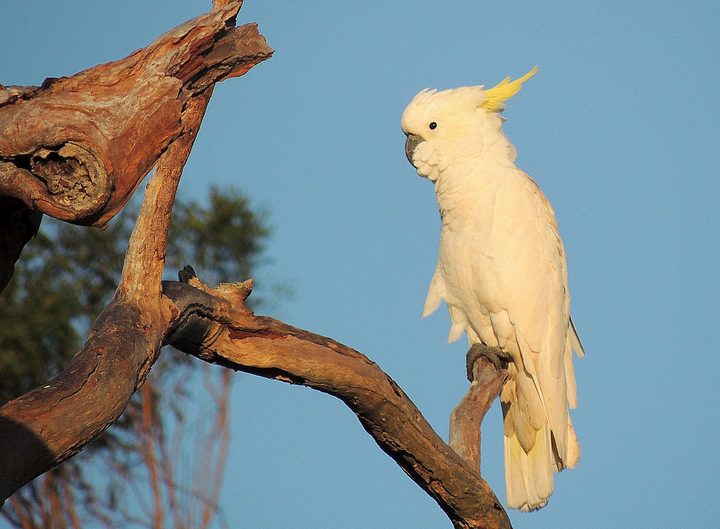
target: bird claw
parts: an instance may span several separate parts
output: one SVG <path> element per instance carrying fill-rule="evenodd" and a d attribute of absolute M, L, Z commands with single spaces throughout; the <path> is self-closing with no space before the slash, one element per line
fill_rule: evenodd
<path fill-rule="evenodd" d="M 492 363 L 496 370 L 506 370 L 511 359 L 510 355 L 506 352 L 497 347 L 491 347 L 481 343 L 477 343 L 472 345 L 468 351 L 466 358 L 467 377 L 470 382 L 473 382 L 474 378 L 473 370 L 475 363 L 481 356 L 486 358 Z"/>

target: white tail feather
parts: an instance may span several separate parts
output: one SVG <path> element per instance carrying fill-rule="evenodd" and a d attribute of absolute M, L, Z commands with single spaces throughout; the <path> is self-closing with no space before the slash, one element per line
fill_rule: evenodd
<path fill-rule="evenodd" d="M 505 470 L 507 501 L 509 507 L 523 511 L 529 511 L 538 509 L 546 505 L 553 490 L 553 473 L 556 469 L 552 454 L 549 427 L 545 426 L 537 434 L 536 442 L 531 450 L 526 453 L 515 435 L 511 437 L 505 437 Z"/>

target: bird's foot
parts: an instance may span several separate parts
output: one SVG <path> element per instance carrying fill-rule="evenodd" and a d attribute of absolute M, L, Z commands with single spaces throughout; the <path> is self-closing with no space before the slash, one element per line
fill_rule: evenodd
<path fill-rule="evenodd" d="M 476 343 L 471 346 L 467 354 L 466 360 L 467 376 L 468 380 L 472 382 L 474 378 L 473 370 L 475 363 L 480 356 L 487 358 L 493 365 L 497 371 L 506 370 L 511 359 L 510 355 L 506 352 L 497 347 L 491 347 L 481 343 Z"/>

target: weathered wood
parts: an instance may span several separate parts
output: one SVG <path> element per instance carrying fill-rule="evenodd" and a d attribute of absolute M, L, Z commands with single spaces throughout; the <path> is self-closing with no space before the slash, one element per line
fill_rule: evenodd
<path fill-rule="evenodd" d="M 501 392 L 508 375 L 506 370 L 497 368 L 487 357 L 480 354 L 473 357 L 469 366 L 471 385 L 467 393 L 453 411 L 450 418 L 449 439 L 449 444 L 457 454 L 467 462 L 470 467 L 480 472 L 481 458 L 481 425 L 485 415 Z"/>
<path fill-rule="evenodd" d="M 125 78 L 117 66 L 92 68 L 82 82 L 83 74 L 47 85 L 52 94 L 38 90 L 47 107 L 61 132 L 44 131 L 18 120 L 12 133 L 0 140 L 0 154 L 14 151 L 15 155 L 33 145 L 42 145 L 25 158 L 24 165 L 31 168 L 39 152 L 58 166 L 48 172 L 67 176 L 60 166 L 83 172 L 89 165 L 61 160 L 63 150 L 81 145 L 67 138 L 81 137 L 92 156 L 106 157 L 100 166 L 112 179 L 108 200 L 97 209 L 74 209 L 75 198 L 69 202 L 69 221 L 103 224 L 128 198 L 114 186 L 123 185 L 129 193 L 148 169 L 157 162 L 157 167 L 147 187 L 138 220 L 129 244 L 121 281 L 112 301 L 96 321 L 86 343 L 64 371 L 54 379 L 0 408 L 0 502 L 32 479 L 81 450 L 90 441 L 118 418 L 136 389 L 142 384 L 162 345 L 175 312 L 161 293 L 161 282 L 171 210 L 180 176 L 199 128 L 215 82 L 247 71 L 251 66 L 269 57 L 271 52 L 253 25 L 234 29 L 227 26 L 240 7 L 237 1 L 220 11 L 199 17 L 161 37 L 147 49 L 136 52 L 127 59 L 128 75 L 153 81 L 153 75 L 142 74 L 143 69 L 157 73 L 157 62 L 163 58 L 175 81 L 156 74 L 156 81 L 176 89 L 155 91 L 146 85 L 135 88 L 149 90 L 158 100 L 144 99 L 144 94 L 134 94 L 130 99 L 144 102 L 139 108 L 114 112 L 101 96 L 113 81 L 123 85 Z M 49 188 L 29 170 L 19 166 L 10 178 L 0 181 L 0 192 L 18 191 L 31 207 L 57 213 L 60 202 L 42 201 Z M 83 103 L 75 105 L 71 93 L 51 91 L 53 86 L 77 83 Z M 99 131 L 104 127 L 127 152 L 121 152 Z M 93 80 L 98 84 L 98 106 L 86 106 L 93 98 Z M 44 154 L 48 144 L 57 146 L 57 154 Z M 160 44 L 165 51 L 159 56 L 151 52 Z M 89 128 L 75 131 L 73 125 L 82 122 Z M 114 102 L 121 107 L 131 103 L 121 98 Z M 136 146 L 134 142 L 151 142 L 147 147 Z M 154 132 L 163 140 L 159 143 L 152 138 Z M 23 134 L 38 134 L 28 141 Z M 57 101 L 66 101 L 65 112 Z M 1 151 L 9 145 L 17 149 Z M 147 132 L 140 125 L 151 127 Z"/>
<path fill-rule="evenodd" d="M 265 377 L 307 386 L 339 398 L 354 412 L 366 430 L 383 450 L 424 490 L 435 499 L 457 528 L 511 528 L 507 515 L 487 483 L 437 435 L 402 389 L 372 361 L 362 354 L 331 339 L 304 331 L 267 317 L 256 316 L 243 305 L 252 287 L 251 282 L 208 289 L 186 274 L 183 278 L 191 284 L 165 282 L 165 294 L 176 303 L 179 324 L 167 340 L 176 348 L 210 362 Z"/>
<path fill-rule="evenodd" d="M 30 208 L 72 223 L 102 226 L 120 210 L 169 144 L 182 133 L 181 114 L 189 100 L 223 79 L 242 75 L 254 65 L 271 56 L 272 52 L 253 24 L 235 28 L 233 24 L 242 2 L 230 2 L 227 6 L 196 18 L 164 34 L 148 46 L 121 60 L 97 66 L 70 77 L 46 80 L 41 87 L 0 87 L 0 193 L 19 198 Z"/>
<path fill-rule="evenodd" d="M 254 26 L 232 27 L 241 2 L 215 1 L 215 10 L 178 27 L 122 61 L 102 65 L 68 78 L 46 81 L 42 87 L 0 87 L 0 195 L 12 196 L 21 221 L 31 225 L 18 241 L 33 235 L 32 221 L 42 212 L 75 223 L 102 226 L 120 210 L 147 172 L 157 161 L 129 247 L 121 281 L 113 300 L 96 321 L 85 346 L 59 377 L 0 408 L 0 499 L 78 451 L 119 417 L 134 391 L 142 384 L 162 345 L 168 342 L 188 353 L 226 367 L 314 388 L 342 399 L 382 449 L 442 507 L 457 528 L 510 528 L 509 518 L 485 481 L 434 432 L 416 407 L 393 380 L 363 354 L 332 340 L 253 313 L 243 305 L 253 286 L 249 283 L 207 289 L 187 271 L 182 283 L 166 283 L 163 296 L 160 280 L 165 257 L 167 228 L 177 185 L 215 84 L 225 78 L 240 75 L 272 53 Z M 25 244 L 14 242 L 13 256 Z"/>

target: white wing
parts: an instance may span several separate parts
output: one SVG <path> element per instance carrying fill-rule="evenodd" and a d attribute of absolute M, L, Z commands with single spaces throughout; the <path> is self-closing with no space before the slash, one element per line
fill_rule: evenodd
<path fill-rule="evenodd" d="M 451 233 L 455 228 L 443 231 L 438 271 L 443 277 L 432 284 L 443 284 L 442 296 L 447 300 L 453 325 L 451 336 L 458 335 L 465 329 L 471 342 L 479 340 L 488 345 L 501 347 L 513 356 L 511 376 L 501 395 L 505 420 L 506 450 L 506 474 L 509 507 L 530 510 L 544 506 L 553 488 L 552 472 L 577 464 L 579 457 L 579 447 L 569 419 L 568 407 L 576 404 L 575 383 L 571 354 L 572 349 L 583 353 L 570 319 L 565 255 L 552 207 L 533 180 L 517 169 L 501 174 L 475 198 L 472 224 L 462 236 Z"/>
<path fill-rule="evenodd" d="M 445 287 L 442 276 L 440 273 L 437 267 L 433 275 L 428 291 L 425 303 L 422 317 L 424 318 L 433 313 L 439 307 L 440 303 L 445 297 Z"/>
<path fill-rule="evenodd" d="M 520 357 L 522 363 L 516 363 L 517 372 L 503 392 L 506 440 L 506 471 L 509 502 L 512 495 L 518 498 L 510 506 L 529 510 L 543 506 L 552 490 L 552 472 L 577 465 L 580 451 L 569 417 L 568 406 L 576 406 L 575 381 L 571 352 L 573 347 L 583 353 L 570 319 L 566 259 L 552 207 L 533 180 L 519 171 L 517 178 L 502 186 L 497 195 L 498 223 L 506 223 L 508 227 L 498 228 L 499 233 L 504 239 L 504 256 L 498 258 L 504 265 L 497 270 L 499 281 L 498 297 L 507 312 L 507 317 L 514 331 L 514 336 L 504 336 L 509 352 Z M 524 470 L 518 478 L 515 467 Z"/>

